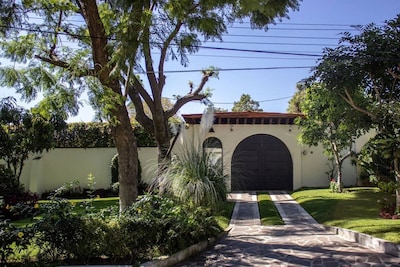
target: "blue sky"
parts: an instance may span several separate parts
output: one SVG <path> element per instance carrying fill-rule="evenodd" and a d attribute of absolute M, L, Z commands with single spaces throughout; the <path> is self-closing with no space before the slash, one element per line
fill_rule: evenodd
<path fill-rule="evenodd" d="M 198 53 L 189 57 L 189 65 L 185 68 L 175 61 L 168 61 L 166 65 L 166 71 L 193 70 L 199 70 L 212 66 L 220 68 L 219 79 L 211 79 L 207 85 L 212 91 L 211 101 L 218 107 L 230 110 L 234 101 L 238 101 L 243 93 L 249 94 L 253 99 L 259 102 L 262 109 L 269 112 L 285 112 L 289 101 L 296 89 L 296 83 L 311 74 L 308 67 L 315 66 L 318 56 L 312 55 L 321 55 L 324 47 L 333 47 L 337 45 L 341 32 L 348 31 L 354 34 L 358 33 L 349 25 L 364 25 L 372 22 L 381 25 L 387 20 L 395 17 L 400 11 L 400 0 L 304 0 L 300 5 L 300 10 L 289 14 L 290 18 L 269 27 L 269 31 L 261 30 L 251 30 L 248 23 L 236 24 L 228 28 L 228 34 L 224 37 L 223 42 L 207 42 L 202 46 L 246 50 L 256 50 L 265 52 L 253 52 L 218 50 L 201 48 Z M 188 82 L 193 81 L 195 85 L 200 82 L 201 76 L 200 72 L 194 71 L 181 73 L 168 73 L 163 96 L 171 98 L 175 95 L 185 95 L 188 90 Z M 201 113 L 205 107 L 201 103 L 194 102 L 188 104 L 181 109 L 180 114 Z M 86 105 L 81 110 L 79 115 L 68 121 L 89 121 L 93 119 L 91 108 Z M 1 88 L 0 97 L 13 95 L 13 89 Z M 265 68 L 261 70 L 237 70 L 245 68 Z M 281 53 L 295 53 L 300 55 L 286 55 Z M 33 104 L 20 103 L 28 107 Z M 272 69 L 281 67 L 290 69 Z"/>

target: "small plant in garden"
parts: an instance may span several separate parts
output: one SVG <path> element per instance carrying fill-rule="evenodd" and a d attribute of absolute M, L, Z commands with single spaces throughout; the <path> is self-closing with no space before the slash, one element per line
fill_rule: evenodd
<path fill-rule="evenodd" d="M 396 214 L 396 203 L 388 198 L 386 197 L 385 197 L 382 199 L 377 201 L 379 208 L 379 214 L 382 218 L 389 219 L 396 219 L 398 218 L 398 214 Z"/>

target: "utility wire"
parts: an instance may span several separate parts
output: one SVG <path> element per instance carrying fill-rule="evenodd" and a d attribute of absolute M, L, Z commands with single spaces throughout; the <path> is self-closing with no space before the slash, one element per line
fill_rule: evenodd
<path fill-rule="evenodd" d="M 321 54 L 301 53 L 285 52 L 271 51 L 263 50 L 247 49 L 227 48 L 217 47 L 203 46 L 199 46 L 200 48 L 214 50 L 234 51 L 239 52 L 246 52 L 259 53 L 276 54 L 283 55 L 300 56 L 315 57 L 319 57 L 323 56 Z"/>
<path fill-rule="evenodd" d="M 220 72 L 231 71 L 246 71 L 267 70 L 273 70 L 294 69 L 310 69 L 314 67 L 314 66 L 286 66 L 287 67 L 284 66 L 280 67 L 258 67 L 238 68 L 219 68 L 214 71 L 216 71 Z M 205 70 L 203 69 L 191 69 L 189 70 L 170 70 L 168 71 L 166 70 L 162 73 L 182 73 L 201 72 Z M 143 71 L 141 72 L 137 72 L 137 74 L 153 74 L 153 73 L 157 74 L 158 72 L 159 71 L 149 72 Z"/>
<path fill-rule="evenodd" d="M 274 99 L 260 100 L 261 101 L 253 100 L 259 103 L 263 103 L 268 102 L 278 101 L 291 98 L 294 96 L 288 96 L 286 97 L 276 98 Z M 213 104 L 226 105 L 232 105 L 236 103 L 232 102 L 213 102 Z"/>

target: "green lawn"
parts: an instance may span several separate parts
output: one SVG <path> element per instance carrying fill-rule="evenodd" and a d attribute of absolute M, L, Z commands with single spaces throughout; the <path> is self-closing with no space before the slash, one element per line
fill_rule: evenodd
<path fill-rule="evenodd" d="M 292 197 L 320 223 L 331 226 L 335 226 L 352 230 L 364 233 L 396 243 L 400 243 L 400 220 L 383 219 L 379 215 L 379 209 L 376 201 L 385 197 L 395 198 L 381 192 L 376 188 L 348 188 L 345 193 L 332 193 L 327 189 L 306 189 L 292 193 Z"/>
<path fill-rule="evenodd" d="M 261 193 L 262 194 L 258 194 L 258 204 L 260 216 L 261 224 L 264 225 L 283 225 L 284 223 L 281 218 L 278 211 L 277 210 L 270 197 L 269 194 Z"/>
<path fill-rule="evenodd" d="M 219 226 L 223 229 L 227 229 L 229 225 L 230 221 L 233 211 L 235 204 L 235 202 L 230 202 L 226 201 L 219 204 L 218 211 L 215 216 L 214 216 L 217 221 Z"/>

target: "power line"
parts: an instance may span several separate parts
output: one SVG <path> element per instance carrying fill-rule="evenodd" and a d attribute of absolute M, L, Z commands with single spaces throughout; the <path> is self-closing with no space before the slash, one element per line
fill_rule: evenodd
<path fill-rule="evenodd" d="M 316 57 L 320 57 L 323 55 L 319 54 L 315 54 L 301 53 L 285 52 L 271 51 L 264 50 L 246 49 L 227 48 L 217 47 L 203 46 L 199 46 L 200 48 L 214 50 L 221 50 L 230 51 L 243 52 L 260 53 L 275 54 L 284 55 L 299 56 Z"/>
<path fill-rule="evenodd" d="M 283 35 L 285 36 L 273 35 L 262 35 L 244 34 L 227 34 L 222 36 L 229 37 L 237 37 L 256 38 L 271 38 L 290 39 L 303 39 L 322 40 L 337 40 L 341 38 L 331 37 L 327 37 L 307 36 L 291 36 Z"/>
<path fill-rule="evenodd" d="M 325 44 L 307 43 L 284 43 L 266 42 L 254 42 L 236 41 L 222 41 L 221 44 L 246 44 L 265 45 L 278 45 L 297 46 L 321 46 L 325 47 L 332 46 L 336 47 L 338 45 L 336 44 Z M 218 41 L 206 41 L 205 43 L 211 42 L 212 43 L 218 43 Z"/>
<path fill-rule="evenodd" d="M 220 58 L 236 58 L 241 59 L 239 58 L 246 59 L 254 59 L 263 60 L 267 59 L 274 60 L 313 60 L 308 57 L 306 58 L 298 58 L 280 57 L 271 57 L 253 56 L 243 56 L 231 55 L 227 55 L 213 54 L 215 55 L 209 54 L 193 54 L 189 56 L 192 57 L 201 57 Z"/>
<path fill-rule="evenodd" d="M 329 28 L 290 28 L 272 27 L 273 28 L 268 27 L 268 31 L 273 30 L 293 31 L 340 31 L 359 31 L 358 29 L 352 28 L 347 29 Z M 248 29 L 247 27 L 233 26 L 227 28 L 238 29 Z"/>
<path fill-rule="evenodd" d="M 61 32 L 57 32 L 50 30 L 32 29 L 21 27 L 9 27 L 12 29 L 20 31 L 24 31 L 40 33 L 45 34 L 55 34 L 67 36 L 71 37 L 84 38 L 101 38 L 99 39 L 105 38 L 109 40 L 116 40 L 116 38 L 114 37 L 106 37 L 94 36 L 78 34 L 73 34 L 60 31 Z M 300 46 L 304 45 L 311 46 L 336 46 L 336 44 L 330 44 L 302 43 L 283 43 L 261 42 L 246 42 L 240 41 L 242 42 L 234 41 L 223 41 L 223 43 L 240 44 L 251 44 L 272 45 L 296 45 Z M 6 26 L 0 25 L 0 28 L 7 28 Z M 151 44 L 162 44 L 155 42 L 151 42 Z M 248 37 L 245 35 L 237 35 L 243 37 Z M 216 42 L 214 41 L 205 41 L 208 42 Z M 65 42 L 69 42 L 73 43 L 72 41 L 67 41 Z M 230 35 L 226 35 L 227 38 Z"/>
<path fill-rule="evenodd" d="M 268 102 L 278 101 L 291 98 L 294 96 L 288 96 L 286 97 L 276 98 L 274 99 L 260 100 L 261 101 L 253 100 L 259 103 L 263 103 Z M 212 102 L 213 104 L 226 105 L 232 105 L 235 103 L 233 102 Z"/>
<path fill-rule="evenodd" d="M 238 68 L 226 68 L 216 69 L 215 71 L 221 72 L 230 71 L 247 71 L 268 70 L 274 70 L 295 69 L 310 69 L 314 67 L 315 66 L 287 66 L 285 67 L 258 67 Z M 164 71 L 164 73 L 182 73 L 201 72 L 205 70 L 203 69 L 192 69 L 188 70 L 174 70 Z M 137 74 L 143 74 L 158 73 L 158 71 L 153 72 L 149 72 L 144 71 L 140 72 L 137 72 Z"/>

